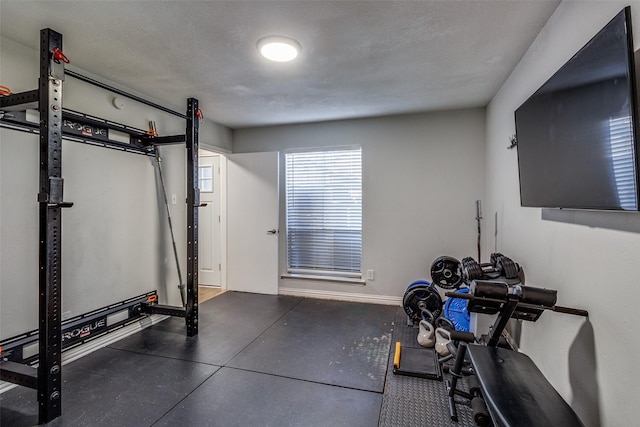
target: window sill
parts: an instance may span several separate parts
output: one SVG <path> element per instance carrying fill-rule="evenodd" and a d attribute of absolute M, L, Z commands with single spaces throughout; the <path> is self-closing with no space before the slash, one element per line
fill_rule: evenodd
<path fill-rule="evenodd" d="M 301 274 L 284 274 L 280 276 L 283 279 L 293 279 L 308 280 L 323 281 L 348 284 L 359 286 L 365 286 L 366 284 L 365 279 L 348 278 L 328 276 L 305 275 Z"/>

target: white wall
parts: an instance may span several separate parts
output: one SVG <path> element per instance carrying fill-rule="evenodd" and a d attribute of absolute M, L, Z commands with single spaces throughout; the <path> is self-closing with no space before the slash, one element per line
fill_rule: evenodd
<path fill-rule="evenodd" d="M 524 267 L 528 285 L 558 289 L 558 304 L 586 309 L 590 314 L 589 319 L 554 313 L 545 313 L 537 323 L 524 324 L 521 346 L 535 361 L 547 377 L 579 414 L 587 426 L 629 426 L 638 424 L 637 411 L 633 403 L 640 394 L 640 377 L 634 369 L 640 353 L 636 317 L 640 291 L 638 284 L 638 256 L 640 252 L 640 215 L 631 213 L 558 211 L 520 207 L 516 150 L 506 150 L 509 136 L 515 133 L 514 112 L 525 100 L 626 5 L 631 4 L 635 30 L 634 44 L 640 48 L 640 2 L 581 2 L 565 1 L 560 5 L 523 58 L 487 108 L 486 197 L 485 216 L 498 215 L 498 250 L 510 256 Z M 493 250 L 493 242 L 485 240 L 485 249 Z"/>
<path fill-rule="evenodd" d="M 64 318 L 77 315 L 157 288 L 162 302 L 179 305 L 178 281 L 172 252 L 165 211 L 159 190 L 153 158 L 63 140 L 63 177 L 65 181 L 65 200 L 76 203 L 73 208 L 63 210 L 63 270 L 62 292 Z M 36 197 L 38 190 L 38 136 L 2 128 L 0 132 L 0 340 L 37 328 L 38 304 L 38 219 Z M 113 94 L 68 77 L 64 83 L 63 102 L 64 107 L 136 127 L 146 129 L 149 120 L 155 120 L 161 135 L 185 133 L 185 120 L 155 110 L 134 101 L 125 99 L 125 108 L 119 111 L 112 106 Z M 185 145 L 162 147 L 163 167 L 169 195 L 176 194 L 178 203 L 171 208 L 183 275 L 186 271 L 186 212 Z M 36 89 L 38 75 L 38 53 L 3 37 L 0 41 L 0 82 L 16 92 Z M 211 122 L 201 125 L 200 140 L 203 145 L 225 151 L 231 148 L 231 130 Z M 186 111 L 186 100 L 180 101 Z"/>
<path fill-rule="evenodd" d="M 467 110 L 286 126 L 256 128 L 233 131 L 234 153 L 265 151 L 279 151 L 283 157 L 285 150 L 310 147 L 361 145 L 363 152 L 363 270 L 375 270 L 375 280 L 366 282 L 364 287 L 345 284 L 304 280 L 280 279 L 280 287 L 394 297 L 401 298 L 408 284 L 417 279 L 429 279 L 429 267 L 436 257 L 446 254 L 459 257 L 476 255 L 475 199 L 483 199 L 485 134 L 485 109 Z M 286 272 L 285 236 L 282 232 L 280 240 L 280 273 Z M 284 230 L 284 206 L 281 202 L 280 230 Z"/>

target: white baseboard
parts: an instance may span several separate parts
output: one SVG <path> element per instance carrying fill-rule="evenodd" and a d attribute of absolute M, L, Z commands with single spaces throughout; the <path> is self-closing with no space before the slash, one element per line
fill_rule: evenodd
<path fill-rule="evenodd" d="M 313 290 L 294 288 L 287 288 L 279 287 L 279 295 L 284 295 L 323 299 L 356 302 L 400 306 L 402 305 L 402 297 L 379 295 L 369 295 L 357 293 L 352 293 L 329 291 Z"/>
<path fill-rule="evenodd" d="M 86 343 L 70 349 L 63 352 L 62 357 L 62 366 L 67 364 L 91 353 L 99 349 L 107 346 L 119 340 L 134 334 L 148 327 L 158 323 L 170 317 L 171 316 L 153 314 L 129 325 L 122 327 Z M 18 386 L 11 383 L 0 381 L 0 394 Z"/>

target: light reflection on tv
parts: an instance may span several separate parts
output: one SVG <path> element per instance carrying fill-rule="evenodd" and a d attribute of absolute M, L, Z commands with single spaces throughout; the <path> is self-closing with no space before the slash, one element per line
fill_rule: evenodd
<path fill-rule="evenodd" d="M 636 181 L 635 159 L 634 152 L 632 122 L 630 116 L 626 116 L 609 120 L 609 141 L 611 153 L 612 169 L 613 170 L 619 205 L 623 210 L 637 210 L 637 201 L 635 185 Z"/>

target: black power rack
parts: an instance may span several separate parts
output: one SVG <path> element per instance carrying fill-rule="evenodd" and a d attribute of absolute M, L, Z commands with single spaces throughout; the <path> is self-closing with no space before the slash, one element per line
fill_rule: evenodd
<path fill-rule="evenodd" d="M 109 323 L 100 313 L 102 309 L 62 322 L 61 309 L 62 282 L 61 271 L 62 252 L 61 237 L 61 212 L 63 208 L 71 208 L 74 204 L 63 200 L 62 139 L 95 145 L 143 155 L 157 156 L 157 146 L 184 143 L 186 147 L 187 185 L 187 266 L 186 301 L 183 307 L 158 305 L 156 292 L 138 297 L 107 307 L 107 316 L 119 311 L 128 310 L 127 319 L 105 327 L 119 328 L 143 315 L 160 314 L 185 318 L 187 336 L 195 336 L 198 332 L 198 264 L 197 260 L 199 191 L 198 186 L 198 153 L 200 112 L 197 98 L 188 98 L 186 114 L 179 113 L 119 89 L 64 68 L 68 60 L 62 52 L 62 34 L 50 29 L 40 31 L 40 70 L 38 89 L 0 97 L 0 127 L 39 134 L 40 158 L 40 173 L 38 198 L 39 212 L 39 329 L 4 341 L 7 352 L 0 360 L 0 379 L 35 389 L 38 393 L 39 423 L 48 423 L 62 414 L 62 395 L 61 352 L 89 339 L 88 335 L 73 337 L 76 330 L 94 322 L 94 336 L 105 333 L 102 323 Z M 186 120 L 185 135 L 156 136 L 135 128 L 63 108 L 62 101 L 65 76 L 73 77 Z M 38 340 L 38 356 L 24 357 L 23 348 Z M 37 109 L 39 113 L 38 124 L 28 121 L 27 109 Z M 129 143 L 111 139 L 110 132 L 117 132 L 128 136 Z M 37 360 L 37 370 L 31 367 Z"/>

